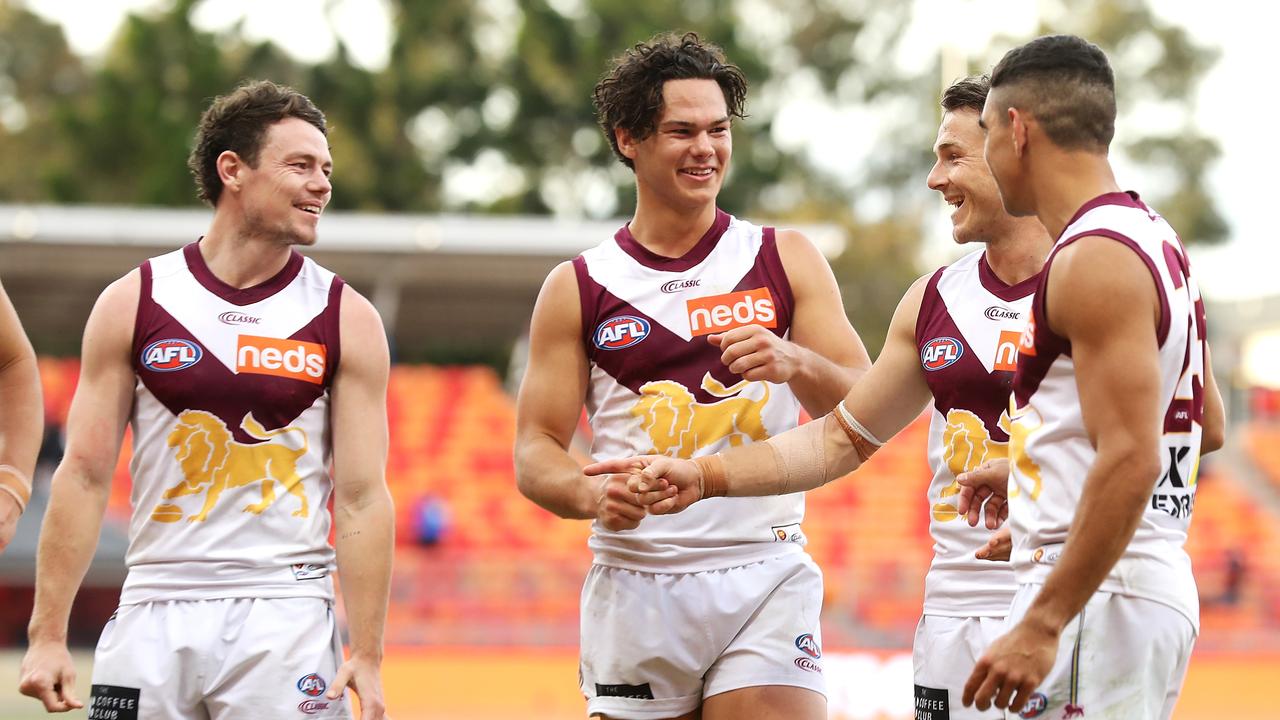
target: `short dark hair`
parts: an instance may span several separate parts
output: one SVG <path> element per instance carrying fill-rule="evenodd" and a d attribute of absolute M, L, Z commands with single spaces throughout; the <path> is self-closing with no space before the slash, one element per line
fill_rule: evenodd
<path fill-rule="evenodd" d="M 638 44 L 613 60 L 611 69 L 602 77 L 593 90 L 593 100 L 598 122 L 617 157 L 629 167 L 635 168 L 632 161 L 621 153 L 617 143 L 615 129 L 622 128 L 637 140 L 645 140 L 654 130 L 657 119 L 663 109 L 663 86 L 666 81 L 680 79 L 710 79 L 716 81 L 723 92 L 729 116 L 743 118 L 748 83 L 740 68 L 727 62 L 720 47 L 700 39 L 696 33 L 685 34 L 665 33 Z"/>
<path fill-rule="evenodd" d="M 195 180 L 200 199 L 215 207 L 224 188 L 216 167 L 217 158 L 225 151 L 235 152 L 251 167 L 256 167 L 264 135 L 270 126 L 286 118 L 294 117 L 306 121 L 327 136 L 326 118 L 309 98 L 292 88 L 266 80 L 251 80 L 243 83 L 230 93 L 216 98 L 201 117 L 187 164 Z"/>
<path fill-rule="evenodd" d="M 1034 116 L 1052 142 L 1066 149 L 1106 150 L 1114 136 L 1116 111 L 1114 75 L 1104 51 L 1080 37 L 1068 35 L 1053 35 L 1038 38 L 1006 53 L 991 73 L 991 88 L 1009 87 L 1017 92 L 1008 104 L 1022 107 Z"/>
<path fill-rule="evenodd" d="M 990 78 L 986 74 L 978 76 L 972 76 L 960 79 L 951 84 L 944 92 L 940 104 L 945 111 L 952 112 L 959 110 L 972 110 L 981 113 L 991 86 Z"/>

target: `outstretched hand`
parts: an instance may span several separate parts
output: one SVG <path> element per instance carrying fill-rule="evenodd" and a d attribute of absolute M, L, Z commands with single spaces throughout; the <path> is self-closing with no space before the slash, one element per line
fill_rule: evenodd
<path fill-rule="evenodd" d="M 1008 516 L 1008 499 L 1009 465 L 1007 457 L 985 462 L 973 471 L 962 473 L 955 478 L 962 488 L 957 501 L 957 508 L 960 515 L 965 516 L 970 526 L 977 526 L 980 516 L 985 515 L 985 524 L 988 529 L 996 530 Z"/>
<path fill-rule="evenodd" d="M 629 473 L 627 480 L 627 489 L 648 514 L 657 515 L 678 513 L 703 497 L 702 474 L 697 465 L 691 461 L 656 455 L 650 455 L 595 463 L 587 466 L 583 472 L 590 476 L 612 473 Z"/>

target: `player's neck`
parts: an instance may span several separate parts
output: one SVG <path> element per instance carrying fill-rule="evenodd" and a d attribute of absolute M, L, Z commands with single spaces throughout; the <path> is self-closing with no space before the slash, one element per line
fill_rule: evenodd
<path fill-rule="evenodd" d="M 1047 232 L 1036 217 L 1011 218 L 1009 231 L 1003 238 L 987 242 L 985 254 L 988 266 L 1001 281 L 1010 286 L 1020 283 L 1039 272 L 1053 243 Z"/>
<path fill-rule="evenodd" d="M 714 224 L 716 216 L 716 204 L 710 203 L 697 209 L 677 208 L 647 197 L 645 193 L 639 191 L 636 211 L 629 225 L 629 231 L 636 242 L 650 251 L 660 256 L 674 258 L 682 257 L 691 250 Z"/>
<path fill-rule="evenodd" d="M 291 255 L 291 249 L 287 244 L 244 233 L 242 227 L 230 221 L 220 213 L 216 213 L 208 232 L 200 241 L 199 248 L 203 259 L 211 272 L 221 281 L 235 288 L 246 288 L 255 286 L 272 278 L 282 270 L 288 262 Z"/>
<path fill-rule="evenodd" d="M 1080 152 L 1061 152 L 1057 158 L 1046 158 L 1045 167 L 1035 182 L 1036 213 L 1049 235 L 1056 242 L 1079 209 L 1087 202 L 1101 195 L 1120 191 L 1107 157 L 1099 154 Z"/>

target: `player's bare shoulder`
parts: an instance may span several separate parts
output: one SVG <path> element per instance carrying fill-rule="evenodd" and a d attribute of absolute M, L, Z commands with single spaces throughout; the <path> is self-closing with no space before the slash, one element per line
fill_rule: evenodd
<path fill-rule="evenodd" d="M 381 316 L 373 304 L 366 298 L 348 284 L 343 286 L 339 311 L 342 354 L 341 367 L 355 363 L 369 367 L 386 367 L 389 363 L 389 349 Z"/>

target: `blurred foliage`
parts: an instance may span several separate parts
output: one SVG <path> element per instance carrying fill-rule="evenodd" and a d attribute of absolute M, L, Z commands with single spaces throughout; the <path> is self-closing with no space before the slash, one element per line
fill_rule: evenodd
<path fill-rule="evenodd" d="M 248 41 L 237 27 L 213 34 L 191 24 L 197 0 L 175 0 L 166 8 L 128 15 L 103 58 L 87 62 L 71 53 L 60 29 L 8 0 L 0 2 L 0 200 L 189 206 L 198 202 L 184 163 L 199 114 L 211 99 L 245 78 L 265 77 L 293 85 L 311 96 L 329 117 L 336 173 L 334 208 L 393 212 L 553 213 L 570 216 L 626 216 L 635 206 L 631 175 L 612 155 L 594 122 L 589 93 L 613 56 L 663 30 L 694 30 L 720 44 L 753 82 L 747 119 L 736 128 L 733 173 L 720 204 L 733 213 L 762 220 L 838 223 L 851 242 L 835 265 L 851 318 L 875 352 L 893 308 L 918 269 L 920 239 L 934 204 L 921 189 L 939 113 L 940 60 L 922 71 L 904 72 L 893 63 L 914 6 L 893 0 L 486 0 L 390 0 L 393 34 L 387 67 L 372 72 L 355 65 L 340 40 L 335 56 L 315 66 L 296 61 L 273 44 Z M 1226 227 L 1203 187 L 1204 175 L 1220 150 L 1191 125 L 1191 89 L 1215 58 L 1178 28 L 1157 21 L 1142 0 L 1086 0 L 1090 7 L 1042 2 L 1045 29 L 1083 33 L 1114 54 L 1123 109 L 1139 102 L 1165 102 L 1187 119 L 1171 131 L 1123 137 L 1123 148 L 1134 161 L 1167 169 L 1175 184 L 1154 201 L 1191 242 L 1220 240 Z M 833 163 L 779 119 L 798 88 L 809 88 L 808 101 L 869 112 L 875 124 L 840 129 L 871 152 L 850 172 L 832 172 Z M 494 180 L 479 192 L 461 178 L 478 173 Z"/>

